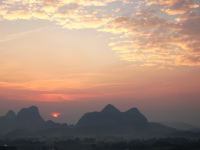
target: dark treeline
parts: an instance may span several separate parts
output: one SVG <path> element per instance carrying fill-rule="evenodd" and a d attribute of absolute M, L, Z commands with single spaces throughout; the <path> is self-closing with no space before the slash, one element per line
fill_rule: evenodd
<path fill-rule="evenodd" d="M 0 143 L 0 150 L 6 150 L 10 149 L 17 150 L 200 150 L 200 139 L 196 139 L 176 138 L 166 138 L 160 139 L 138 140 L 128 140 L 130 141 L 122 140 L 114 140 L 116 139 L 110 140 L 98 140 L 91 138 L 79 139 L 81 138 L 75 138 L 73 139 L 69 139 L 63 140 L 59 139 L 55 140 L 36 140 L 38 139 L 33 140 L 27 139 L 13 140 L 7 141 L 9 140 L 1 140 Z"/>

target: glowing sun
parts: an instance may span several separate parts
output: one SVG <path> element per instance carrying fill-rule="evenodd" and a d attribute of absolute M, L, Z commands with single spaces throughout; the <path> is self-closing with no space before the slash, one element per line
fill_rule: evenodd
<path fill-rule="evenodd" d="M 59 112 L 52 112 L 51 115 L 53 118 L 59 118 L 61 115 L 61 113 Z"/>

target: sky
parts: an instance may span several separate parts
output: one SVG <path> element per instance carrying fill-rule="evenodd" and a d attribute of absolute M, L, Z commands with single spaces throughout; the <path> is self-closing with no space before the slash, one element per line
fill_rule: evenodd
<path fill-rule="evenodd" d="M 73 123 L 77 122 L 82 114 L 89 111 L 100 111 L 106 104 L 111 103 L 118 107 L 122 112 L 132 107 L 138 107 L 151 121 L 184 122 L 200 126 L 199 110 L 200 102 L 200 6 L 200 0 L 194 0 L 84 0 L 0 0 L 0 115 L 4 115 L 8 110 L 12 109 L 17 112 L 20 108 L 32 105 L 37 105 L 45 119 L 52 119 L 50 113 L 57 111 L 61 113 L 60 117 L 56 118 L 55 121 Z"/>

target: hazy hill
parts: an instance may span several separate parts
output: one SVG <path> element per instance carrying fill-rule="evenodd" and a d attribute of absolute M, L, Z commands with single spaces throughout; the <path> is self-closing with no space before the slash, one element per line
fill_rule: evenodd
<path fill-rule="evenodd" d="M 80 135 L 97 136 L 110 136 L 112 135 L 117 136 L 138 137 L 158 137 L 167 136 L 176 131 L 175 130 L 175 129 L 156 123 L 149 122 L 145 116 L 136 108 L 132 108 L 124 112 L 119 111 L 117 108 L 110 104 L 109 104 L 99 112 L 90 112 L 83 115 L 78 122 L 76 126 L 77 130 Z"/>
<path fill-rule="evenodd" d="M 66 137 L 77 136 L 86 137 L 90 136 L 95 137 L 113 137 L 113 136 L 133 138 L 140 138 L 163 137 L 177 135 L 183 136 L 182 132 L 170 127 L 157 123 L 148 121 L 144 114 L 142 114 L 138 108 L 132 108 L 126 111 L 122 112 L 113 105 L 109 104 L 100 111 L 98 112 L 90 112 L 83 115 L 80 119 L 77 124 L 73 126 L 69 126 L 65 124 L 56 123 L 50 120 L 46 121 L 41 117 L 39 110 L 36 106 L 32 106 L 28 108 L 23 108 L 17 113 L 10 111 L 4 116 L 0 117 L 0 136 L 3 137 L 13 138 L 24 137 Z M 187 132 L 187 136 L 191 133 Z"/>
<path fill-rule="evenodd" d="M 55 130 L 55 129 L 63 127 L 63 125 L 52 121 L 45 121 L 41 116 L 39 110 L 36 106 L 32 106 L 30 107 L 21 109 L 16 115 L 15 112 L 11 111 L 10 111 L 4 116 L 0 117 L 0 135 L 14 135 L 18 134 L 27 135 L 31 133 L 36 133 L 39 131 L 43 130 L 47 130 L 51 129 Z"/>
<path fill-rule="evenodd" d="M 92 112 L 84 114 L 79 121 L 78 120 L 77 126 L 82 127 L 96 126 L 103 127 L 116 127 L 135 126 L 143 126 L 147 125 L 148 121 L 144 115 L 140 113 L 140 112 L 137 108 L 133 108 L 125 112 L 121 112 L 116 108 L 113 105 L 109 104 L 100 112 Z"/>
<path fill-rule="evenodd" d="M 179 130 L 194 131 L 200 131 L 200 127 L 195 126 L 187 123 L 181 122 L 163 122 L 161 123 L 167 126 L 175 128 Z"/>

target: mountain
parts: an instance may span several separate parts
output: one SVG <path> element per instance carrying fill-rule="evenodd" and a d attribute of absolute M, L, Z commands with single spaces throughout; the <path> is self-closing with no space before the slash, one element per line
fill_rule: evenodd
<path fill-rule="evenodd" d="M 113 137 L 136 138 L 149 138 L 175 136 L 184 136 L 188 137 L 192 136 L 194 137 L 200 135 L 190 132 L 183 132 L 156 122 L 150 122 L 141 111 L 137 108 L 132 108 L 126 111 L 122 112 L 114 106 L 108 103 L 101 111 L 89 112 L 83 115 L 77 123 L 77 124 L 73 126 L 69 126 L 65 124 L 56 123 L 50 120 L 45 121 L 40 114 L 39 109 L 35 106 L 30 107 L 21 109 L 18 113 L 12 111 L 8 111 L 4 116 L 0 117 L 0 137 L 7 138 L 45 137 L 107 137 Z"/>
<path fill-rule="evenodd" d="M 117 108 L 110 104 L 109 104 L 99 112 L 90 112 L 83 115 L 80 119 L 76 125 L 79 134 L 84 135 L 106 136 L 121 136 L 121 135 L 125 136 L 140 137 L 161 136 L 170 135 L 173 131 L 174 133 L 175 129 L 162 125 L 163 124 L 149 122 L 145 116 L 136 108 L 132 108 L 124 112 L 119 111 Z"/>
<path fill-rule="evenodd" d="M 121 118 L 121 114 L 119 110 L 113 106 L 109 104 L 110 105 L 107 105 L 104 109 L 103 108 L 101 112 L 92 112 L 84 114 L 81 118 L 76 125 L 78 127 L 85 127 L 96 126 L 100 127 L 113 126 L 113 125 L 118 123 L 119 122 Z"/>
<path fill-rule="evenodd" d="M 16 114 L 12 111 L 8 111 L 5 116 L 0 117 L 0 135 L 4 134 L 15 129 L 16 123 Z"/>
<path fill-rule="evenodd" d="M 44 126 L 45 122 L 41 116 L 37 107 L 36 106 L 32 106 L 28 108 L 24 108 L 19 111 L 16 117 L 16 121 L 18 128 L 23 129 L 36 130 L 42 128 Z"/>
<path fill-rule="evenodd" d="M 120 113 L 120 112 L 117 108 L 110 104 L 107 105 L 103 108 L 101 112 L 104 113 Z"/>
<path fill-rule="evenodd" d="M 146 125 L 148 122 L 147 118 L 136 108 L 132 108 L 122 113 L 123 115 L 124 120 L 126 124 L 134 125 L 135 126 L 139 126 Z"/>
<path fill-rule="evenodd" d="M 5 118 L 10 119 L 11 119 L 11 120 L 16 118 L 16 115 L 14 111 L 11 110 L 7 112 L 5 116 Z"/>
<path fill-rule="evenodd" d="M 51 130 L 52 132 L 52 128 L 54 130 L 60 128 L 67 127 L 67 125 L 65 123 L 64 125 L 62 124 L 56 123 L 52 121 L 45 121 L 41 116 L 39 110 L 36 106 L 32 106 L 30 107 L 21 109 L 16 115 L 16 113 L 12 111 L 8 111 L 5 116 L 0 117 L 0 135 L 10 135 L 14 136 L 23 135 L 32 135 L 32 133 L 38 133 L 36 132 L 41 131 L 46 130 L 44 131 Z"/>
<path fill-rule="evenodd" d="M 135 126 L 142 125 L 140 126 L 146 125 L 148 121 L 145 116 L 141 113 L 140 112 L 137 108 L 133 108 L 125 112 L 120 112 L 117 108 L 110 104 L 109 104 L 99 112 L 92 112 L 84 114 L 78 122 L 77 125 L 78 127 L 82 127 L 97 126 L 102 127 L 125 126 Z"/>
<path fill-rule="evenodd" d="M 200 127 L 195 126 L 187 123 L 181 122 L 163 122 L 161 123 L 167 126 L 175 128 L 179 130 L 192 131 L 199 130 L 200 132 Z"/>

